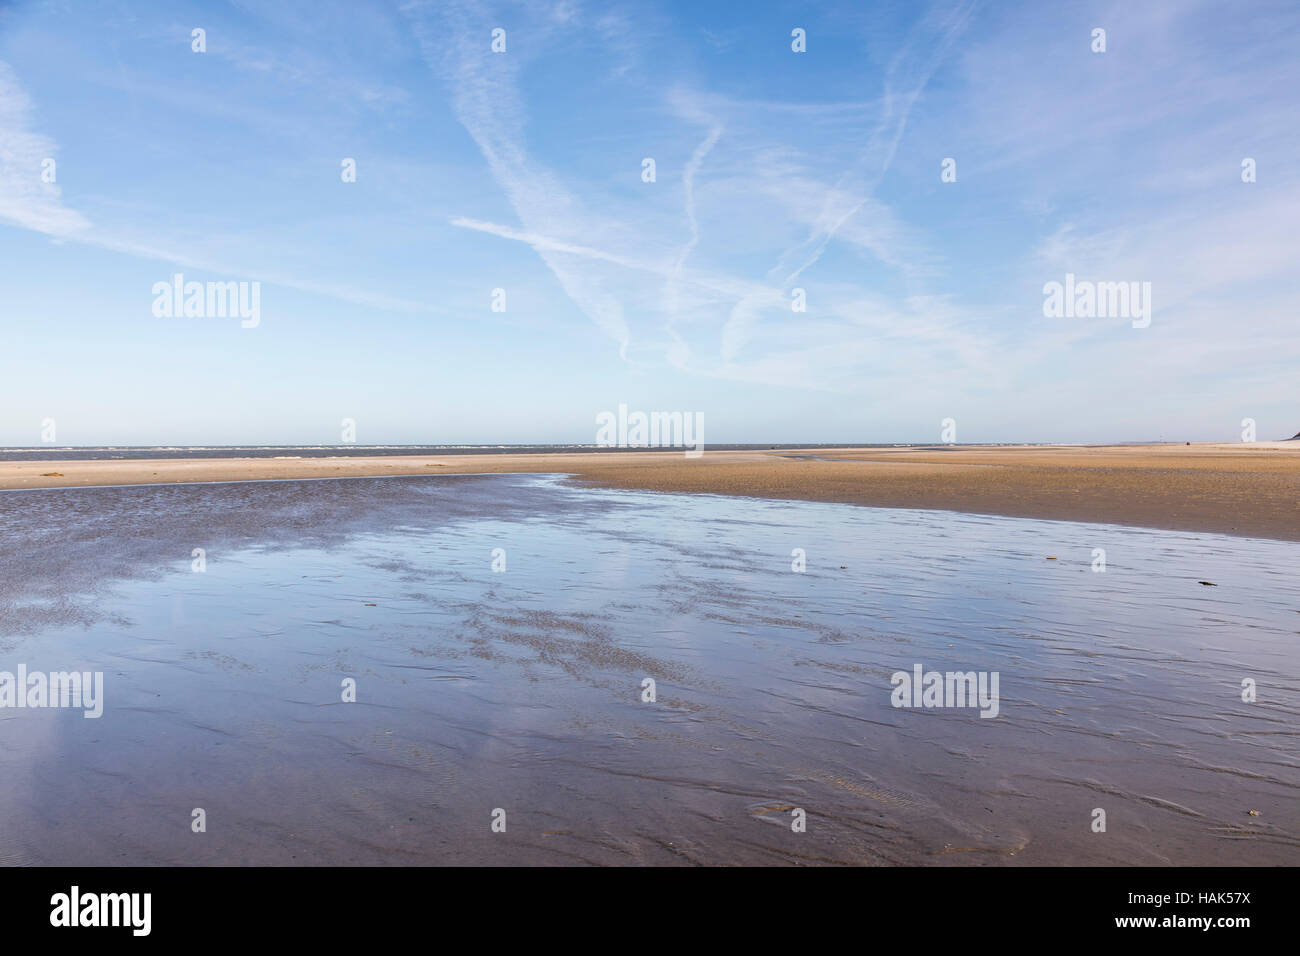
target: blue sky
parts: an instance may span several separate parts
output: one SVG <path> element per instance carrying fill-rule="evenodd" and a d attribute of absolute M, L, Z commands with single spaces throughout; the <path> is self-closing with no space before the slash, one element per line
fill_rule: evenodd
<path fill-rule="evenodd" d="M 1238 440 L 1246 416 L 1266 440 L 1300 430 L 1300 109 L 1300 8 L 1293 3 L 643 3 L 19 2 L 0 9 L 0 444 L 39 445 L 43 419 L 56 420 L 58 444 L 332 443 L 351 417 L 360 443 L 594 442 L 596 414 L 618 408 L 702 412 L 707 442 L 938 441 L 942 418 L 956 419 L 958 441 Z M 1147 329 L 1122 318 L 1045 318 L 1043 285 L 1068 273 L 1096 281 L 1150 281 L 1154 309 Z M 261 282 L 260 325 L 242 329 L 237 318 L 156 318 L 152 286 L 178 271 L 188 280 Z M 341 181 L 342 159 L 356 159 L 357 182 Z M 493 28 L 506 30 L 506 53 L 491 52 Z M 1256 160 L 1257 182 L 1242 183 L 1243 158 Z M 791 51 L 793 28 L 806 30 L 807 52 Z M 206 53 L 191 51 L 192 29 L 206 30 Z M 941 161 L 956 160 L 956 182 L 941 182 Z M 43 159 L 55 159 L 56 182 L 41 182 Z M 1106 29 L 1106 52 L 1091 51 L 1095 27 Z M 495 288 L 506 290 L 506 312 L 490 310 Z M 641 181 L 645 157 L 656 160 L 656 181 Z M 804 289 L 806 312 L 791 310 L 793 289 Z"/>

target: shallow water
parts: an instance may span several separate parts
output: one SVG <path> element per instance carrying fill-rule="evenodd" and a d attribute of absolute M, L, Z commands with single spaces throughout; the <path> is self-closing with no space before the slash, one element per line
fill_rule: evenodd
<path fill-rule="evenodd" d="M 87 721 L 78 710 L 0 709 L 0 864 L 300 863 L 445 863 L 1272 864 L 1300 862 L 1300 544 L 1286 542 L 935 512 L 584 489 L 547 476 L 452 476 L 0 492 L 0 671 L 104 671 L 105 716 Z M 1001 697 L 995 719 L 969 707 L 894 708 L 890 675 L 920 664 L 925 670 L 997 672 Z M 207 832 L 191 832 L 193 809 L 206 811 Z M 1258 701 L 1242 702 L 1242 680 L 1256 681 Z M 357 702 L 342 702 L 343 679 L 355 679 Z M 1106 549 L 1106 572 L 1093 572 L 1093 548 Z M 192 549 L 205 548 L 206 570 L 192 571 Z M 806 572 L 791 570 L 794 548 L 806 551 Z M 795 807 L 806 812 L 806 833 L 791 830 Z M 655 680 L 656 702 L 642 701 L 643 679 Z M 506 570 L 493 572 L 493 548 L 505 549 Z M 1094 809 L 1106 811 L 1106 832 L 1093 832 Z M 505 810 L 506 832 L 491 830 L 495 809 Z"/>

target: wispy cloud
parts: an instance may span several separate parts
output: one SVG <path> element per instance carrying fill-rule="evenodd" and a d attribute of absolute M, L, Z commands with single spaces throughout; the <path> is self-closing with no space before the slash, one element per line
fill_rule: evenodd
<path fill-rule="evenodd" d="M 646 249 L 671 249 L 670 223 L 620 199 L 581 195 L 525 147 L 527 110 L 519 89 L 520 73 L 531 65 L 525 57 L 491 54 L 487 40 L 494 22 L 482 7 L 410 8 L 427 61 L 449 86 L 458 118 L 473 138 L 523 226 L 498 226 L 470 216 L 454 217 L 453 224 L 527 243 L 541 256 L 567 294 L 618 346 L 625 359 L 633 336 L 631 316 L 655 298 L 646 275 L 663 275 L 659 326 L 668 336 L 661 344 L 668 363 L 703 375 L 736 375 L 737 362 L 766 317 L 790 312 L 789 288 L 839 236 L 914 281 L 932 265 L 897 218 L 870 193 L 886 173 L 909 114 L 927 80 L 970 16 L 971 4 L 964 4 L 948 17 L 924 28 L 940 34 L 918 38 L 915 52 L 900 54 L 885 79 L 882 97 L 866 103 L 808 105 L 809 112 L 839 126 L 840 135 L 859 125 L 866 140 L 844 157 L 847 164 L 831 181 L 813 174 L 799 151 L 770 138 L 782 125 L 769 123 L 761 114 L 792 112 L 794 103 L 745 103 L 678 83 L 669 86 L 664 106 L 688 128 L 703 131 L 678 171 L 685 239 L 679 241 L 665 270 L 658 253 L 647 259 Z M 710 180 L 718 197 L 758 191 L 790 226 L 802 226 L 808 233 L 776 251 L 778 266 L 766 275 L 740 275 L 711 266 L 689 267 L 702 239 L 697 176 L 723 142 L 732 147 Z M 660 164 L 660 186 L 670 183 L 671 167 Z M 828 336 L 825 327 L 807 325 L 803 334 Z M 530 24 L 530 51 L 547 45 L 532 35 Z M 709 249 L 709 259 L 726 258 L 717 247 Z M 796 384 L 804 377 L 793 373 L 784 379 Z M 718 207 L 713 206 L 710 221 L 717 224 Z M 726 135 L 734 120 L 735 142 Z M 822 156 L 811 165 L 826 167 Z"/>
<path fill-rule="evenodd" d="M 34 130 L 32 104 L 8 65 L 0 61 L 0 220 L 56 238 L 73 238 L 85 233 L 91 225 L 82 215 L 64 205 L 57 181 L 57 150 L 53 142 Z M 46 160 L 54 160 L 55 183 L 43 182 Z"/>

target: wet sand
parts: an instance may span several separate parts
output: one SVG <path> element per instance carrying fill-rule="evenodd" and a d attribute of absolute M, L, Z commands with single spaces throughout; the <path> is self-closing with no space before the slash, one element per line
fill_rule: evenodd
<path fill-rule="evenodd" d="M 475 454 L 272 459 L 262 458 L 126 460 L 0 461 L 0 489 L 425 474 L 564 473 L 591 487 L 748 496 L 759 498 L 834 502 L 892 508 L 929 509 L 1300 540 L 1300 441 L 1227 444 L 1107 446 L 942 446 L 899 448 L 825 449 L 782 448 L 765 451 L 708 451 L 694 460 L 677 451 L 564 454 Z"/>
<path fill-rule="evenodd" d="M 72 710 L 0 710 L 0 864 L 487 864 L 1282 865 L 1300 860 L 1296 545 L 1288 542 L 922 511 L 594 489 L 535 475 L 109 487 L 0 493 L 0 670 L 93 670 L 105 673 L 104 717 L 88 721 Z M 1000 673 L 1000 712 L 991 720 L 968 708 L 895 708 L 890 674 L 915 667 Z M 357 680 L 356 703 L 340 700 L 342 679 Z M 1241 700 L 1242 679 L 1258 682 L 1258 702 Z M 193 809 L 206 810 L 207 832 L 191 832 Z M 794 809 L 807 811 L 806 832 L 791 830 Z M 497 807 L 508 815 L 504 834 L 490 828 Z M 206 549 L 202 574 L 191 567 L 192 548 Z M 657 681 L 657 699 L 642 699 L 645 678 Z M 1097 808 L 1107 813 L 1106 832 L 1092 830 Z M 806 551 L 806 568 L 792 568 L 792 549 Z"/>

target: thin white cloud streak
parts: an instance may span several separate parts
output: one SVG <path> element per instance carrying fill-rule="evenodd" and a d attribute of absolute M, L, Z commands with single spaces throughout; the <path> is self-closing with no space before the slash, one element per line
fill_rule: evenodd
<path fill-rule="evenodd" d="M 449 222 L 455 226 L 525 243 L 540 253 L 553 252 L 569 254 L 606 262 L 636 270 L 662 274 L 666 272 L 666 266 L 643 262 L 595 248 L 572 243 L 533 232 L 516 229 L 506 226 L 465 217 L 454 217 Z"/>
<path fill-rule="evenodd" d="M 700 240 L 700 230 L 695 208 L 694 187 L 695 177 L 704 161 L 723 133 L 723 127 L 714 123 L 707 136 L 695 148 L 684 168 L 682 177 L 684 209 L 689 231 L 689 236 L 673 265 L 666 287 L 666 329 L 673 339 L 673 345 L 669 348 L 668 358 L 673 365 L 680 368 L 688 363 L 690 352 L 689 347 L 675 329 L 675 321 L 680 308 L 679 284 L 687 261 Z"/>
<path fill-rule="evenodd" d="M 666 281 L 675 275 L 681 284 L 713 292 L 720 296 L 734 296 L 751 294 L 764 288 L 761 283 L 736 278 L 716 273 L 685 269 L 675 274 L 675 264 L 666 260 L 659 262 L 642 260 L 524 230 L 465 217 L 456 217 L 450 220 L 452 225 L 524 243 L 541 253 L 553 253 L 612 264 L 631 271 L 652 275 Z"/>

